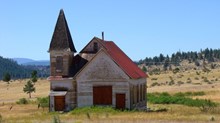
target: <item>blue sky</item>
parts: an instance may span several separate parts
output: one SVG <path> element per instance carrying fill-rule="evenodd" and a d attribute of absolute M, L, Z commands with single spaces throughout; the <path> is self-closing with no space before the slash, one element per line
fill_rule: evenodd
<path fill-rule="evenodd" d="M 65 14 L 71 33 L 75 46 L 78 52 L 95 36 L 102 38 L 101 37 L 101 32 L 104 31 L 106 40 L 113 40 L 131 59 L 136 60 L 142 59 L 146 57 L 152 57 L 161 53 L 169 55 L 177 51 L 198 51 L 205 48 L 220 48 L 220 0 L 76 0 L 8 0 L 2 0 L 0 6 L 0 56 L 12 58 L 17 57 L 29 58 L 37 60 L 45 60 L 49 59 L 48 49 L 60 9 L 64 9 Z"/>

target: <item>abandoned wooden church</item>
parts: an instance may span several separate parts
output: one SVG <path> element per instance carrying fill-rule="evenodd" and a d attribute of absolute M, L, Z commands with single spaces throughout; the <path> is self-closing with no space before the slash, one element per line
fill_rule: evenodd
<path fill-rule="evenodd" d="M 73 42 L 71 36 L 63 10 L 60 10 L 58 18 L 52 38 L 49 49 L 50 57 L 50 76 L 48 79 L 50 82 L 50 111 L 70 111 L 76 107 L 80 107 L 98 105 L 104 106 L 106 105 L 121 109 L 131 109 L 145 107 L 146 105 L 146 81 L 147 75 L 139 69 L 127 55 L 112 41 L 108 41 L 104 40 L 104 35 L 102 39 L 95 37 L 76 55 L 76 50 Z"/>

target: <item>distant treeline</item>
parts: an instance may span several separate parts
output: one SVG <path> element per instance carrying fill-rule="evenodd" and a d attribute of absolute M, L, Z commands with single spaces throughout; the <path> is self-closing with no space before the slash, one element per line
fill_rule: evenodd
<path fill-rule="evenodd" d="M 219 61 L 220 59 L 220 49 L 212 49 L 207 48 L 204 50 L 201 49 L 199 52 L 192 52 L 194 51 L 188 52 L 179 52 L 173 53 L 170 57 L 169 55 L 163 56 L 165 55 L 161 54 L 152 58 L 150 57 L 146 57 L 146 58 L 142 60 L 142 59 L 135 63 L 139 65 L 140 64 L 145 64 L 146 66 L 153 65 L 158 65 L 165 64 L 166 66 L 170 64 L 176 65 L 178 66 L 181 61 L 184 60 L 188 60 L 190 62 L 195 62 L 195 64 L 198 64 L 198 60 L 205 60 L 209 62 L 209 63 L 212 62 Z"/>
<path fill-rule="evenodd" d="M 49 66 L 30 66 L 18 65 L 16 61 L 12 60 L 13 59 L 4 58 L 0 56 L 0 79 L 1 81 L 5 73 L 9 73 L 10 74 L 12 79 L 18 79 L 29 78 L 31 76 L 31 72 L 34 70 L 36 70 L 38 72 L 38 76 L 41 77 L 45 77 L 49 76 Z"/>

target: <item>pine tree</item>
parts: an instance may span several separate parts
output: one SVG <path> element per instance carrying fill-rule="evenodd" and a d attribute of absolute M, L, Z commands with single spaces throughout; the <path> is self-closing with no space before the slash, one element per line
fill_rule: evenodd
<path fill-rule="evenodd" d="M 168 65 L 169 67 L 169 61 L 170 60 L 166 59 L 164 65 L 163 64 L 163 68 L 166 72 Z"/>
<path fill-rule="evenodd" d="M 35 92 L 35 88 L 33 83 L 29 80 L 29 82 L 28 80 L 24 88 L 23 89 L 24 92 L 28 94 L 29 94 L 29 98 L 31 98 L 31 93 L 34 92 Z"/>
<path fill-rule="evenodd" d="M 162 54 L 160 54 L 159 58 L 159 62 L 163 62 L 165 59 L 164 55 Z"/>
<path fill-rule="evenodd" d="M 11 77 L 9 73 L 5 73 L 7 74 L 4 74 L 3 79 L 3 81 L 7 82 L 8 84 L 11 79 Z"/>
<path fill-rule="evenodd" d="M 147 69 L 144 65 L 142 68 L 142 71 L 147 72 Z"/>
<path fill-rule="evenodd" d="M 38 79 L 37 76 L 37 71 L 35 69 L 33 72 L 32 70 L 31 77 L 31 81 L 35 83 L 35 81 L 36 83 Z"/>

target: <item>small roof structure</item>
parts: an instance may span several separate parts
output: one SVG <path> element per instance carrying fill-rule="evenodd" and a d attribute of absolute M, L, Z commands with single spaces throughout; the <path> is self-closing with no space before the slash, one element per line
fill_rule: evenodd
<path fill-rule="evenodd" d="M 49 52 L 54 50 L 59 51 L 67 51 L 74 52 L 75 54 L 76 50 L 74 46 L 70 32 L 68 26 L 64 13 L 65 12 L 61 9 L 59 14 L 55 28 L 51 41 L 49 49 Z"/>

